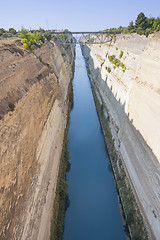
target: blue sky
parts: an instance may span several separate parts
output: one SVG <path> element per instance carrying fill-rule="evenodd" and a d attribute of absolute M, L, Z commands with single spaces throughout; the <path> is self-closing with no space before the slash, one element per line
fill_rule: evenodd
<path fill-rule="evenodd" d="M 7 29 L 10 27 L 13 27 L 17 29 L 21 29 L 21 27 L 36 29 L 40 27 L 47 29 L 64 29 L 66 28 L 72 31 L 95 31 L 104 29 L 112 27 L 127 26 L 131 20 L 135 20 L 138 14 L 142 11 L 148 17 L 155 17 L 160 16 L 160 0 L 151 0 L 153 1 L 145 0 L 95 0 L 78 0 L 80 1 L 72 0 L 29 0 L 25 1 L 21 0 L 0 0 L 1 1 L 0 5 L 1 9 L 0 20 L 0 27 Z"/>

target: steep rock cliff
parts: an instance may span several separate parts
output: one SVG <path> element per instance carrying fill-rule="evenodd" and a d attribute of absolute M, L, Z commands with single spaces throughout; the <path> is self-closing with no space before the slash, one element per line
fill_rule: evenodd
<path fill-rule="evenodd" d="M 124 167 L 130 181 L 148 228 L 150 228 L 150 238 L 159 239 L 160 233 L 160 192 L 159 188 L 160 178 L 160 150 L 159 146 L 160 136 L 159 128 L 160 118 L 160 83 L 159 79 L 160 73 L 160 34 L 153 35 L 148 38 L 134 34 L 117 36 L 107 43 L 100 45 L 90 45 L 82 47 L 83 54 L 86 59 L 89 74 L 98 98 L 101 103 L 101 97 L 109 112 L 105 112 L 106 119 L 109 113 L 109 123 L 116 148 L 123 161 Z M 117 58 L 122 63 L 119 67 L 115 65 L 111 58 Z"/>
<path fill-rule="evenodd" d="M 37 49 L 33 52 L 23 49 L 17 42 L 13 41 L 9 44 L 1 44 L 0 49 L 0 133 L 0 231 L 0 239 L 49 239 L 50 227 L 50 222 L 52 214 L 52 208 L 55 195 L 59 165 L 68 110 L 68 100 L 67 96 L 69 83 L 72 77 L 72 66 L 74 58 L 74 50 L 70 45 L 67 49 L 62 46 L 58 46 L 53 42 L 45 42 L 42 47 Z"/>

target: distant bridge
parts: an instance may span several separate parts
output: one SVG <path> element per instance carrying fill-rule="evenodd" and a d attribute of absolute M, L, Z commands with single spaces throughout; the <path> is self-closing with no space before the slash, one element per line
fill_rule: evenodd
<path fill-rule="evenodd" d="M 121 34 L 118 32 L 109 32 L 105 31 L 91 32 L 82 32 L 76 31 L 78 32 L 60 31 L 52 31 L 51 33 L 53 38 L 56 43 L 61 44 L 98 44 L 103 44 L 111 41 L 114 35 L 117 34 Z"/>

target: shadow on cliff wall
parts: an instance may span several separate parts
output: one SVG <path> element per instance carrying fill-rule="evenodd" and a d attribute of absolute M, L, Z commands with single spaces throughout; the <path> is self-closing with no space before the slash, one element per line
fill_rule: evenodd
<path fill-rule="evenodd" d="M 88 57 L 89 56 L 91 51 L 89 47 L 85 45 L 86 46 L 81 46 L 82 53 L 85 59 L 89 80 L 97 84 L 101 85 L 101 88 L 103 88 L 103 93 L 106 97 L 112 106 L 112 108 L 116 113 L 119 123 L 119 127 L 123 129 L 129 128 L 128 133 L 131 132 L 133 133 L 135 138 L 138 142 L 140 147 L 145 150 L 144 151 L 144 155 L 143 157 L 147 159 L 153 159 L 151 160 L 155 162 L 154 163 L 159 165 L 158 159 L 156 157 L 151 148 L 150 148 L 141 134 L 139 130 L 138 131 L 134 125 L 134 120 L 129 118 L 130 114 L 130 113 L 125 114 L 125 103 L 122 103 L 121 99 L 119 97 L 118 101 L 116 98 L 118 94 L 117 92 L 115 93 L 111 92 L 113 91 L 112 85 L 111 87 L 108 86 L 107 81 L 107 76 L 105 82 L 101 77 L 101 73 L 100 68 L 94 68 L 94 78 L 92 75 L 92 81 L 91 78 L 91 71 L 89 68 L 89 61 L 92 66 L 94 66 L 94 64 L 93 59 Z M 127 134 L 127 130 L 125 133 L 122 129 L 123 135 Z M 113 116 L 111 116 L 112 118 L 113 120 Z"/>
<path fill-rule="evenodd" d="M 95 69 L 94 67 L 94 80 L 97 79 L 101 80 L 101 82 L 104 86 L 105 88 L 107 87 L 110 91 L 111 95 L 113 96 L 117 103 L 119 103 L 119 106 L 123 111 L 125 114 L 125 103 L 122 103 L 122 101 L 120 97 L 118 100 L 116 98 L 118 94 L 117 92 L 113 93 L 113 87 L 111 86 L 109 87 L 107 83 L 108 76 L 106 74 L 106 78 L 104 82 L 104 80 L 102 80 L 101 75 L 101 68 L 96 67 L 98 68 Z M 92 58 L 86 57 L 84 50 L 85 51 L 87 51 L 87 55 L 91 56 L 90 55 L 90 51 L 91 52 L 90 48 L 89 48 L 85 45 L 86 46 L 81 46 L 82 53 L 85 59 L 86 66 L 88 74 L 88 76 L 91 82 L 91 75 L 90 77 L 91 73 L 89 67 L 89 59 L 91 64 L 93 67 L 94 65 L 94 63 Z M 84 49 L 85 47 L 85 50 Z"/>

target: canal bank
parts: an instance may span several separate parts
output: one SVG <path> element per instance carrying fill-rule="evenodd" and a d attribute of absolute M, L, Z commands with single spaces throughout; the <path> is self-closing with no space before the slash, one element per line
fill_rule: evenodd
<path fill-rule="evenodd" d="M 67 181 L 69 185 L 69 189 L 68 193 L 70 201 L 70 205 L 66 212 L 65 219 L 65 226 L 63 240 L 86 240 L 93 239 L 91 240 L 103 239 L 124 240 L 125 238 L 122 221 L 118 204 L 118 198 L 112 174 L 108 169 L 109 163 L 109 159 L 106 148 L 104 138 L 98 118 L 94 101 L 83 57 L 79 46 L 77 46 L 76 53 L 75 73 L 73 82 L 74 96 L 74 106 L 71 112 L 69 132 L 69 141 L 68 145 L 70 156 L 71 169 L 67 176 Z"/>

